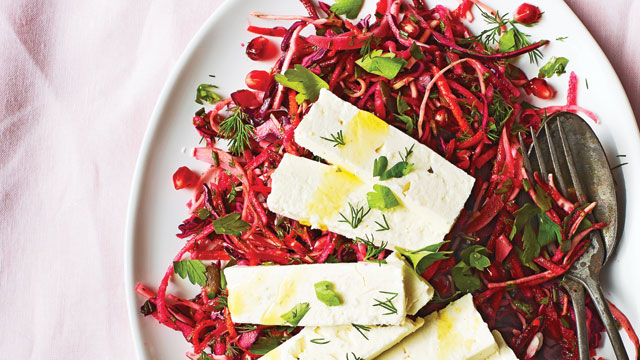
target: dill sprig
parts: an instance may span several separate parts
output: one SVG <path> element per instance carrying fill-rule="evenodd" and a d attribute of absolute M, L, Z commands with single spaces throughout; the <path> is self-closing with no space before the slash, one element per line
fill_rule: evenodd
<path fill-rule="evenodd" d="M 352 323 L 352 326 L 367 340 L 369 340 L 365 333 L 364 334 L 365 330 L 367 332 L 371 330 L 371 327 L 363 325 L 356 324 Z"/>
<path fill-rule="evenodd" d="M 328 344 L 330 341 L 323 338 L 313 338 L 315 339 L 311 339 L 310 342 L 316 344 L 325 345 L 323 344 Z"/>
<path fill-rule="evenodd" d="M 335 134 L 330 134 L 330 138 L 322 137 L 321 138 L 321 139 L 334 143 L 333 147 L 345 145 L 342 129 Z"/>
<path fill-rule="evenodd" d="M 530 35 L 523 33 L 516 24 L 521 24 L 516 21 L 507 18 L 508 12 L 501 16 L 497 10 L 495 15 L 490 14 L 478 7 L 481 14 L 486 23 L 491 26 L 489 29 L 484 30 L 478 35 L 467 38 L 468 42 L 481 44 L 484 49 L 490 53 L 495 52 L 493 46 L 498 43 L 502 52 L 509 51 L 516 51 L 532 44 L 529 40 Z M 543 56 L 540 50 L 536 49 L 528 53 L 530 62 L 537 65 L 539 61 Z M 502 48 L 508 44 L 509 48 Z M 503 32 L 503 28 L 508 30 Z"/>
<path fill-rule="evenodd" d="M 353 360 L 364 360 L 364 359 L 358 356 L 353 352 L 351 352 L 352 357 L 353 355 Z M 351 360 L 350 358 L 350 354 L 348 353 L 346 353 L 346 360 Z"/>
<path fill-rule="evenodd" d="M 220 123 L 220 129 L 217 135 L 230 140 L 229 149 L 233 154 L 237 156 L 242 154 L 247 146 L 249 146 L 249 137 L 254 135 L 254 126 L 247 123 L 248 117 L 239 106 L 231 110 L 234 112 Z"/>
<path fill-rule="evenodd" d="M 364 261 L 375 261 L 382 262 L 382 260 L 378 260 L 378 258 L 385 250 L 388 243 L 383 241 L 378 248 L 374 243 L 374 238 L 372 234 L 370 238 L 369 235 L 365 235 L 365 239 L 356 236 L 356 242 L 361 242 L 367 247 L 365 255 Z"/>
<path fill-rule="evenodd" d="M 385 231 L 390 230 L 390 227 L 387 221 L 385 214 L 382 214 L 384 225 L 381 223 L 377 221 L 374 222 L 379 226 L 379 229 L 375 230 L 377 231 Z"/>
<path fill-rule="evenodd" d="M 413 149 L 415 145 L 416 144 L 412 144 L 410 148 L 406 148 L 405 146 L 405 152 L 404 157 L 400 152 L 399 154 L 402 160 L 402 161 L 407 162 L 409 157 L 413 152 Z"/>
<path fill-rule="evenodd" d="M 398 293 L 383 291 L 378 291 L 381 293 L 386 295 L 390 295 L 392 296 L 386 298 L 384 301 L 376 299 L 373 300 L 377 303 L 372 306 L 377 306 L 381 307 L 387 311 L 387 312 L 382 315 L 388 315 L 397 314 L 398 312 L 397 308 L 395 306 L 392 301 L 398 296 Z"/>
<path fill-rule="evenodd" d="M 339 213 L 342 219 L 338 222 L 343 222 L 348 224 L 354 229 L 360 225 L 364 218 L 371 210 L 369 207 L 365 211 L 365 206 L 360 206 L 354 207 L 352 203 L 349 201 L 350 213 L 350 220 L 343 214 Z"/>

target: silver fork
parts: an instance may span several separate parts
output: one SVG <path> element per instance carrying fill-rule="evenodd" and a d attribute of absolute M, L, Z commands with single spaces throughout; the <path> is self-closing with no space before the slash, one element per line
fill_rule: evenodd
<path fill-rule="evenodd" d="M 605 261 L 605 246 L 600 232 L 596 230 L 591 233 L 591 244 L 582 256 L 576 260 L 563 279 L 562 284 L 568 291 L 571 297 L 575 313 L 579 354 L 581 360 L 588 360 L 589 358 L 584 289 L 587 289 L 602 319 L 606 329 L 617 359 L 628 359 L 623 343 L 603 293 L 600 286 L 599 275 Z M 574 156 L 567 140 L 567 136 L 561 122 L 562 116 L 555 116 L 544 122 L 544 131 L 554 175 L 558 182 L 559 190 L 567 198 L 569 194 L 569 189 L 574 189 L 580 205 L 584 205 L 587 201 L 587 195 L 574 160 Z M 531 130 L 533 142 L 531 152 L 535 151 L 538 168 L 545 181 L 548 177 L 547 162 L 543 155 L 545 149 L 541 146 L 535 133 Z M 560 157 L 556 149 L 549 123 L 556 119 L 557 128 L 564 157 Z M 532 168 L 530 158 L 523 155 L 525 168 L 531 180 Z M 573 187 L 568 186 L 562 169 L 568 169 Z M 521 134 L 519 138 L 522 149 L 526 149 Z M 589 221 L 596 221 L 592 216 L 588 216 Z M 575 115 L 570 115 L 575 118 L 580 118 Z"/>

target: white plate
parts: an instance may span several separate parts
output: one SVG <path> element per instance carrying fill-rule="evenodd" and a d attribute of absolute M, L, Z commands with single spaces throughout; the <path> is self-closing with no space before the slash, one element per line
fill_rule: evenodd
<path fill-rule="evenodd" d="M 215 83 L 227 94 L 236 89 L 245 88 L 244 77 L 248 71 L 258 68 L 268 68 L 270 64 L 252 62 L 244 55 L 244 46 L 253 36 L 245 31 L 251 11 L 259 11 L 272 14 L 307 14 L 301 4 L 295 0 L 227 0 L 207 21 L 185 50 L 166 84 L 154 111 L 143 142 L 134 178 L 129 207 L 125 246 L 125 283 L 128 300 L 130 322 L 137 354 L 139 359 L 182 359 L 188 346 L 181 334 L 160 325 L 152 318 L 143 318 L 138 311 L 143 299 L 134 293 L 135 283 L 141 282 L 155 289 L 172 259 L 185 242 L 174 236 L 178 225 L 187 215 L 185 204 L 191 195 L 188 191 L 175 191 L 172 186 L 172 174 L 180 166 L 187 165 L 196 169 L 205 169 L 204 165 L 191 158 L 189 149 L 197 145 L 199 138 L 191 123 L 192 116 L 199 107 L 194 101 L 196 86 L 201 83 Z M 640 288 L 636 284 L 640 274 L 636 259 L 640 252 L 640 222 L 631 219 L 640 212 L 640 187 L 631 184 L 640 184 L 640 137 L 628 99 L 612 67 L 591 35 L 564 2 L 555 0 L 531 0 L 544 11 L 542 23 L 526 30 L 536 39 L 555 39 L 562 36 L 568 37 L 564 42 L 554 41 L 544 50 L 545 61 L 552 56 L 566 56 L 570 61 L 567 69 L 575 71 L 580 76 L 578 103 L 596 113 L 602 121 L 593 127 L 603 143 L 612 166 L 622 162 L 631 163 L 615 171 L 620 201 L 626 204 L 626 219 L 621 243 L 603 276 L 605 292 L 614 303 L 627 314 L 633 324 L 640 330 L 640 311 L 637 300 L 640 296 Z M 549 81 L 559 92 L 553 103 L 564 104 L 568 77 L 566 73 Z M 499 11 L 513 13 L 518 3 L 508 0 L 486 0 Z M 195 293 L 194 289 L 172 283 L 170 290 L 189 297 Z M 538 71 L 524 58 L 518 62 L 531 77 Z M 477 15 L 476 20 L 470 27 L 475 33 L 486 26 Z M 439 2 L 452 8 L 458 3 L 453 0 L 431 0 L 430 5 Z M 369 14 L 376 1 L 367 0 L 361 14 Z M 617 154 L 625 154 L 626 158 L 616 158 Z M 251 18 L 253 25 L 262 23 Z M 612 357 L 606 348 L 602 353 Z M 588 78 L 589 90 L 584 84 Z"/>

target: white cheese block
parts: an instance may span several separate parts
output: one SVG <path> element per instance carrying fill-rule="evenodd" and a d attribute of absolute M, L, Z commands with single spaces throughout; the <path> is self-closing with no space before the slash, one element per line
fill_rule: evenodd
<path fill-rule="evenodd" d="M 498 347 L 490 331 L 473 305 L 472 295 L 468 294 L 438 312 L 433 313 L 425 317 L 425 325 L 413 334 L 377 358 L 377 360 L 422 360 L 427 359 L 450 360 L 483 360 L 498 351 Z"/>
<path fill-rule="evenodd" d="M 363 111 L 339 98 L 329 91 L 322 88 L 318 101 L 314 103 L 295 131 L 296 142 L 327 161 L 354 174 L 365 183 L 375 182 L 388 186 L 408 208 L 419 213 L 427 221 L 430 231 L 422 240 L 423 246 L 439 242 L 449 232 L 472 190 L 475 179 L 424 145 L 370 113 Z M 413 152 L 407 160 L 415 165 L 408 174 L 400 178 L 394 178 L 383 181 L 373 177 L 373 168 L 374 160 L 381 156 L 387 156 L 389 169 L 401 160 L 401 156 L 413 145 Z M 322 138 L 328 138 L 342 130 L 345 145 L 339 146 Z"/>
<path fill-rule="evenodd" d="M 367 209 L 366 193 L 372 191 L 372 184 L 367 184 L 352 174 L 337 167 L 324 164 L 301 157 L 285 154 L 280 164 L 271 176 L 271 192 L 267 199 L 267 205 L 271 211 L 323 230 L 329 230 L 352 239 L 359 238 L 373 237 L 373 242 L 379 245 L 383 242 L 409 249 L 419 249 L 432 243 L 441 241 L 447 230 L 439 225 L 440 218 L 426 215 L 420 208 L 410 207 L 402 202 L 399 206 L 383 211 L 372 209 L 355 229 L 349 224 L 342 221 L 341 213 L 349 220 L 351 219 L 349 203 L 355 207 L 361 206 Z M 383 215 L 391 229 L 379 232 L 380 224 L 384 224 Z M 433 228 L 441 228 L 439 235 L 434 236 Z"/>
<path fill-rule="evenodd" d="M 314 264 L 275 266 L 231 266 L 224 271 L 227 283 L 229 308 L 232 320 L 237 323 L 247 323 L 269 325 L 288 325 L 281 316 L 294 308 L 298 304 L 309 303 L 309 310 L 299 322 L 298 326 L 320 326 L 343 325 L 353 323 L 371 325 L 397 325 L 402 323 L 406 316 L 406 303 L 403 267 L 397 264 L 383 264 L 367 262 L 352 263 Z M 333 291 L 339 295 L 342 304 L 335 306 L 329 306 L 317 298 L 314 284 L 325 280 L 331 283 Z M 378 300 L 392 305 L 392 310 L 378 305 Z"/>
<path fill-rule="evenodd" d="M 407 303 L 406 307 L 407 314 L 414 315 L 432 299 L 434 294 L 434 289 L 424 278 L 417 274 L 411 265 L 407 263 L 403 256 L 399 253 L 395 251 L 389 255 L 386 260 L 389 264 L 403 264 L 405 292 Z"/>
<path fill-rule="evenodd" d="M 282 344 L 278 347 L 265 355 L 262 359 L 269 360 L 343 360 L 347 359 L 352 360 L 362 359 L 367 360 L 372 359 L 423 325 L 423 319 L 418 318 L 415 322 L 408 318 L 402 325 L 392 326 L 374 326 L 368 327 L 368 331 L 363 329 L 361 333 L 351 325 L 320 327 L 306 327 L 301 332 Z"/>
<path fill-rule="evenodd" d="M 508 346 L 499 332 L 493 329 L 492 333 L 496 342 L 498 346 L 498 351 L 485 360 L 518 360 L 517 356 L 514 353 L 512 349 Z"/>

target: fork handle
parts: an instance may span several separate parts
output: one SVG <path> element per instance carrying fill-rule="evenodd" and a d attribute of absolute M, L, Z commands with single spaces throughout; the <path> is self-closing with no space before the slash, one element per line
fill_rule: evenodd
<path fill-rule="evenodd" d="M 599 313 L 600 317 L 604 324 L 610 341 L 611 341 L 614 352 L 618 360 L 628 360 L 629 358 L 621 338 L 620 334 L 605 297 L 599 284 L 596 280 L 590 277 L 585 278 L 575 278 L 583 284 L 590 294 L 595 306 Z"/>
<path fill-rule="evenodd" d="M 562 281 L 562 285 L 567 289 L 572 301 L 575 316 L 577 335 L 579 355 L 579 360 L 589 360 L 589 348 L 586 318 L 585 294 L 583 285 L 570 276 L 568 276 Z"/>

